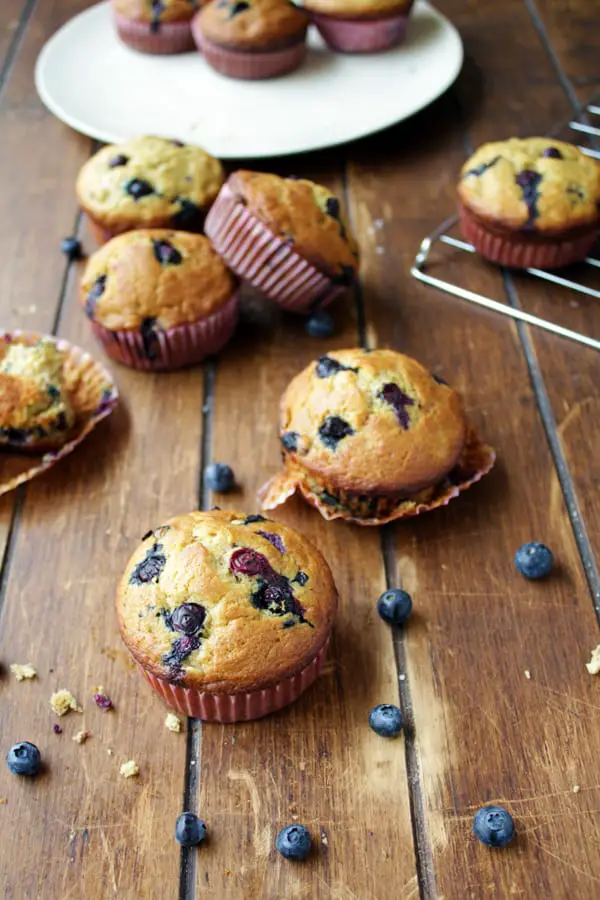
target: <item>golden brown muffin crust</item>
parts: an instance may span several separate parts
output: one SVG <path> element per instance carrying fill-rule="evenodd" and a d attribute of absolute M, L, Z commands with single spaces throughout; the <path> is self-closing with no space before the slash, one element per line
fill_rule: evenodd
<path fill-rule="evenodd" d="M 81 283 L 80 300 L 87 314 L 95 321 L 112 330 L 138 328 L 144 319 L 153 318 L 159 327 L 165 329 L 200 320 L 214 313 L 232 297 L 237 285 L 235 278 L 226 268 L 205 236 L 163 229 L 133 231 L 113 238 L 90 257 Z"/>
<path fill-rule="evenodd" d="M 302 535 L 281 523 L 236 512 L 215 510 L 178 516 L 147 535 L 130 560 L 117 589 L 117 612 L 123 640 L 137 661 L 153 674 L 186 686 L 216 693 L 236 693 L 268 686 L 303 669 L 319 651 L 330 634 L 338 598 L 331 573 L 321 554 Z M 176 609 L 184 604 L 193 604 L 190 621 L 182 632 Z"/>
<path fill-rule="evenodd" d="M 207 212 L 225 179 L 221 163 L 201 148 L 162 138 L 145 136 L 121 144 L 105 146 L 81 168 L 77 181 L 76 190 L 79 203 L 95 222 L 114 232 L 124 232 L 135 228 L 174 227 L 187 230 L 187 220 L 195 221 L 199 211 Z"/>
<path fill-rule="evenodd" d="M 212 0 L 199 13 L 198 20 L 200 31 L 210 41 L 229 48 L 250 51 L 255 50 L 274 49 L 304 38 L 308 25 L 308 17 L 288 0 L 229 0 Z"/>
<path fill-rule="evenodd" d="M 313 363 L 291 381 L 282 399 L 280 437 L 285 454 L 305 470 L 336 489 L 361 494 L 410 494 L 439 482 L 454 466 L 464 446 L 466 423 L 461 397 L 447 385 L 439 383 L 415 360 L 391 350 L 335 350 Z"/>
<path fill-rule="evenodd" d="M 296 252 L 326 274 L 349 283 L 356 275 L 359 259 L 357 242 L 345 217 L 338 198 L 325 187 L 303 179 L 282 178 L 275 175 L 240 170 L 232 174 L 228 181 L 228 187 L 275 235 L 288 242 Z"/>
<path fill-rule="evenodd" d="M 340 18 L 375 18 L 397 14 L 408 13 L 413 4 L 413 0 L 303 0 L 302 6 L 308 11 Z"/>
<path fill-rule="evenodd" d="M 161 23 L 178 22 L 190 21 L 202 5 L 198 0 L 161 0 L 157 4 L 156 0 L 112 0 L 112 6 L 116 12 L 133 21 L 151 24 L 156 22 L 159 28 Z"/>
<path fill-rule="evenodd" d="M 512 139 L 485 144 L 464 164 L 458 189 L 460 200 L 469 211 L 488 226 L 502 230 L 519 230 L 548 236 L 600 224 L 600 164 L 570 144 L 549 138 Z"/>

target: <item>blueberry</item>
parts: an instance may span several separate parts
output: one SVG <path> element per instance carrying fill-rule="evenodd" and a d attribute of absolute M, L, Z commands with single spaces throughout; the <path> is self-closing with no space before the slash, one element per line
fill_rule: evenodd
<path fill-rule="evenodd" d="M 163 547 L 159 542 L 147 550 L 146 555 L 135 567 L 129 579 L 129 584 L 134 585 L 138 585 L 153 583 L 158 583 L 162 571 L 166 563 L 166 557 L 162 551 Z"/>
<path fill-rule="evenodd" d="M 235 484 L 235 479 L 233 471 L 227 464 L 219 463 L 212 463 L 205 468 L 205 479 L 206 485 L 210 490 L 222 493 L 226 493 L 232 490 Z"/>
<path fill-rule="evenodd" d="M 327 416 L 318 430 L 319 435 L 322 442 L 325 446 L 334 451 L 337 449 L 338 443 L 347 437 L 354 434 L 354 430 L 343 418 L 336 416 Z"/>
<path fill-rule="evenodd" d="M 147 359 L 152 360 L 156 359 L 157 353 L 158 337 L 155 329 L 156 321 L 156 317 L 145 317 L 140 324 L 140 333 L 145 355 Z"/>
<path fill-rule="evenodd" d="M 194 602 L 189 602 L 183 604 L 175 609 L 171 616 L 171 622 L 174 629 L 178 632 L 187 635 L 194 635 L 202 629 L 206 615 L 206 610 L 202 605 Z"/>
<path fill-rule="evenodd" d="M 296 452 L 298 448 L 298 433 L 292 431 L 288 431 L 283 433 L 280 438 L 281 443 L 285 449 L 289 452 Z"/>
<path fill-rule="evenodd" d="M 369 716 L 369 722 L 371 729 L 381 736 L 390 738 L 395 737 L 400 733 L 403 727 L 403 720 L 401 711 L 397 706 L 389 704 L 381 704 L 372 709 Z"/>
<path fill-rule="evenodd" d="M 245 0 L 237 0 L 239 1 L 232 4 L 229 18 L 233 18 L 238 14 L 250 8 L 250 3 Z"/>
<path fill-rule="evenodd" d="M 476 837 L 486 846 L 500 848 L 505 846 L 511 842 L 514 836 L 515 832 L 513 819 L 507 810 L 498 806 L 489 806 L 479 809 L 475 815 L 473 823 L 473 831 Z"/>
<path fill-rule="evenodd" d="M 543 151 L 542 156 L 546 158 L 563 159 L 562 153 L 555 147 L 548 147 Z"/>
<path fill-rule="evenodd" d="M 415 406 L 415 401 L 408 395 L 395 383 L 389 383 L 384 385 L 379 394 L 379 398 L 390 405 L 394 411 L 398 422 L 404 430 L 408 430 L 410 423 L 410 419 L 406 407 Z"/>
<path fill-rule="evenodd" d="M 407 620 L 412 611 L 412 599 L 409 593 L 400 589 L 392 589 L 383 593 L 379 598 L 377 604 L 377 610 L 380 617 L 385 621 L 393 625 L 401 625 Z"/>
<path fill-rule="evenodd" d="M 100 275 L 95 280 L 87 296 L 84 308 L 86 315 L 91 318 L 94 317 L 96 305 L 98 300 L 104 292 L 106 287 L 107 275 Z"/>
<path fill-rule="evenodd" d="M 151 184 L 144 180 L 136 178 L 128 180 L 123 189 L 136 201 L 144 197 L 154 193 L 154 189 Z"/>
<path fill-rule="evenodd" d="M 207 833 L 206 824 L 193 813 L 189 812 L 184 812 L 178 818 L 176 822 L 175 833 L 176 840 L 184 847 L 192 847 L 197 846 L 205 840 Z"/>
<path fill-rule="evenodd" d="M 129 161 L 129 157 L 122 154 L 118 154 L 110 160 L 108 164 L 110 168 L 120 167 L 126 165 Z"/>
<path fill-rule="evenodd" d="M 491 168 L 497 164 L 501 157 L 497 156 L 489 162 L 481 164 L 474 168 L 467 171 L 463 177 L 471 175 L 478 177 L 484 174 L 487 170 Z"/>
<path fill-rule="evenodd" d="M 201 212 L 197 205 L 188 199 L 180 198 L 175 198 L 181 207 L 179 211 L 173 215 L 172 222 L 176 227 L 184 229 L 197 226 L 201 221 Z"/>
<path fill-rule="evenodd" d="M 358 368 L 346 366 L 329 356 L 323 356 L 319 358 L 315 371 L 315 374 L 320 378 L 332 377 L 340 371 L 351 371 L 358 374 Z"/>
<path fill-rule="evenodd" d="M 551 550 L 543 544 L 538 542 L 532 542 L 523 545 L 515 552 L 515 565 L 518 571 L 525 577 L 529 579 L 539 579 L 548 575 L 552 568 L 553 564 L 553 555 Z"/>
<path fill-rule="evenodd" d="M 6 759 L 9 770 L 16 775 L 22 775 L 33 776 L 39 771 L 41 760 L 40 753 L 37 747 L 30 742 L 24 741 L 16 744 L 11 747 L 6 756 Z"/>
<path fill-rule="evenodd" d="M 81 258 L 82 254 L 82 249 L 80 241 L 75 236 L 70 236 L 63 239 L 60 246 L 61 252 L 71 261 Z"/>
<path fill-rule="evenodd" d="M 305 331 L 309 336 L 319 338 L 328 338 L 332 336 L 334 332 L 334 322 L 332 317 L 326 310 L 320 310 L 312 315 L 306 322 L 305 327 Z"/>
<path fill-rule="evenodd" d="M 152 239 L 154 254 L 156 260 L 162 265 L 177 265 L 182 263 L 183 259 L 182 255 L 168 240 L 158 240 Z"/>
<path fill-rule="evenodd" d="M 297 861 L 304 860 L 309 854 L 311 847 L 311 837 L 310 833 L 306 827 L 302 825 L 293 825 L 282 828 L 276 837 L 276 849 L 284 858 Z"/>

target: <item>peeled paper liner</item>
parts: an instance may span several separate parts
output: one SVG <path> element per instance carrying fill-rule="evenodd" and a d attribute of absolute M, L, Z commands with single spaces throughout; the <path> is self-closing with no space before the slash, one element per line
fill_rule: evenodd
<path fill-rule="evenodd" d="M 443 481 L 436 485 L 426 500 L 405 499 L 398 502 L 397 507 L 378 518 L 357 518 L 347 509 L 340 505 L 333 507 L 325 503 L 308 487 L 305 471 L 288 460 L 283 472 L 273 477 L 259 492 L 262 510 L 271 510 L 281 505 L 297 491 L 328 520 L 340 518 L 363 526 L 380 526 L 393 521 L 418 515 L 446 505 L 454 498 L 482 478 L 493 467 L 496 457 L 494 449 L 480 440 L 473 426 L 469 425 L 464 449 L 456 465 Z"/>
<path fill-rule="evenodd" d="M 34 450 L 23 452 L 13 447 L 0 446 L 0 497 L 48 469 L 74 449 L 93 429 L 98 423 L 112 412 L 118 401 L 118 390 L 108 370 L 80 348 L 54 336 L 16 330 L 11 333 L 0 330 L 0 360 L 4 355 L 7 345 L 14 343 L 32 345 L 43 339 L 52 342 L 64 354 L 63 375 L 63 384 L 75 412 L 76 420 L 64 444 L 59 447 L 42 453 Z"/>

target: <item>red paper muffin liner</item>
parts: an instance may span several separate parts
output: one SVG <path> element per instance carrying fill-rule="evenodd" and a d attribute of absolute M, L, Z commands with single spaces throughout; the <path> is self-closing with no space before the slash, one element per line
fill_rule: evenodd
<path fill-rule="evenodd" d="M 472 243 L 476 251 L 490 262 L 513 268 L 529 268 L 552 269 L 563 267 L 584 260 L 593 248 L 598 236 L 598 228 L 577 236 L 561 240 L 535 241 L 527 241 L 526 237 L 502 235 L 496 234 L 478 222 L 464 206 L 460 205 L 459 210 L 460 228 L 465 239 Z"/>
<path fill-rule="evenodd" d="M 160 22 L 159 29 L 155 32 L 151 31 L 149 23 L 134 21 L 113 10 L 113 14 L 118 34 L 123 43 L 135 50 L 146 53 L 164 55 L 181 53 L 194 50 L 195 46 L 191 31 L 191 21 L 175 22 Z"/>
<path fill-rule="evenodd" d="M 203 54 L 208 64 L 221 74 L 233 78 L 248 80 L 261 80 L 280 76 L 298 67 L 306 57 L 307 51 L 305 37 L 286 47 L 270 51 L 250 52 L 230 49 L 212 42 L 202 35 L 196 17 L 192 24 L 192 33 L 197 47 Z"/>
<path fill-rule="evenodd" d="M 216 354 L 231 338 L 237 323 L 239 299 L 237 291 L 217 312 L 199 321 L 164 330 L 156 329 L 152 347 L 154 354 L 152 360 L 148 357 L 146 347 L 140 330 L 110 330 L 96 322 L 91 323 L 96 338 L 103 344 L 105 351 L 110 358 L 127 366 L 147 371 L 162 371 L 182 368 L 199 362 L 206 356 Z"/>
<path fill-rule="evenodd" d="M 259 719 L 292 703 L 315 682 L 323 666 L 330 641 L 329 636 L 323 646 L 307 666 L 299 672 L 265 688 L 247 692 L 231 694 L 218 694 L 178 685 L 149 672 L 138 663 L 138 667 L 150 685 L 169 706 L 186 715 L 210 722 L 229 723 Z"/>
<path fill-rule="evenodd" d="M 221 190 L 206 219 L 205 230 L 215 249 L 230 268 L 241 278 L 286 309 L 296 313 L 309 314 L 316 307 L 322 308 L 347 290 L 346 286 L 336 284 L 293 250 L 285 241 L 275 235 L 239 200 L 233 194 L 226 184 Z"/>
<path fill-rule="evenodd" d="M 340 518 L 364 526 L 379 526 L 401 519 L 416 516 L 448 504 L 454 498 L 481 479 L 493 467 L 496 456 L 494 449 L 481 441 L 473 427 L 469 426 L 464 449 L 455 467 L 443 481 L 411 498 L 397 499 L 394 504 L 388 500 L 381 503 L 378 516 L 372 517 L 359 517 L 340 503 L 326 502 L 312 489 L 307 472 L 288 459 L 283 472 L 271 479 L 258 493 L 262 510 L 271 510 L 282 504 L 297 491 L 328 520 Z M 333 486 L 329 495 L 334 499 Z"/>
<path fill-rule="evenodd" d="M 345 53 L 372 53 L 388 50 L 401 44 L 405 40 L 410 9 L 402 12 L 375 18 L 341 18 L 318 13 L 311 13 L 311 18 L 327 45 L 333 50 Z"/>

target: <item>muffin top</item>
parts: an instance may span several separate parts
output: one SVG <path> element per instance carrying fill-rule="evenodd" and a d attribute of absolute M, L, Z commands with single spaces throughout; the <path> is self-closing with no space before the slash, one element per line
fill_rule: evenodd
<path fill-rule="evenodd" d="M 303 0 L 302 6 L 309 11 L 326 15 L 343 18 L 348 17 L 362 17 L 366 18 L 392 14 L 410 10 L 414 0 Z"/>
<path fill-rule="evenodd" d="M 511 139 L 504 141 L 485 144 L 462 167 L 458 193 L 464 206 L 487 224 L 500 229 L 534 231 L 546 234 L 593 225 L 600 220 L 600 164 L 584 154 L 574 145 L 548 138 Z"/>
<path fill-rule="evenodd" d="M 118 13 L 133 21 L 147 23 L 152 26 L 152 30 L 159 31 L 162 23 L 190 21 L 201 5 L 201 0 L 112 0 L 113 9 Z"/>
<path fill-rule="evenodd" d="M 359 259 L 357 243 L 343 212 L 338 198 L 327 188 L 304 179 L 287 178 L 242 170 L 232 174 L 226 184 L 234 196 L 240 200 L 266 225 L 269 230 L 288 243 L 296 252 L 338 283 L 350 284 L 356 276 Z"/>
<path fill-rule="evenodd" d="M 149 319 L 162 330 L 197 321 L 216 312 L 234 293 L 237 283 L 213 249 L 207 238 L 201 235 L 164 229 L 132 231 L 112 238 L 89 258 L 81 283 L 80 300 L 88 316 L 109 330 L 136 329 Z"/>
<path fill-rule="evenodd" d="M 201 215 L 213 202 L 224 180 L 223 170 L 220 162 L 198 147 L 167 139 L 147 136 L 133 139 L 123 144 L 106 146 L 85 163 L 78 176 L 76 189 L 79 202 L 92 218 L 111 230 L 124 231 L 135 228 L 168 226 L 196 231 L 201 223 Z"/>
<path fill-rule="evenodd" d="M 33 345 L 13 343 L 3 347 L 4 352 L 0 361 L 0 444 L 9 444 L 13 446 L 22 446 L 50 439 L 62 443 L 67 438 L 67 433 L 74 423 L 75 416 L 63 384 L 63 355 L 52 341 L 41 340 Z"/>
<path fill-rule="evenodd" d="M 317 549 L 295 530 L 257 515 L 215 510 L 178 516 L 146 535 L 133 555 L 118 586 L 116 604 L 123 641 L 140 664 L 154 674 L 183 685 L 217 693 L 234 693 L 265 687 L 301 670 L 318 652 L 330 633 L 337 604 L 337 593 L 329 567 Z"/>
<path fill-rule="evenodd" d="M 201 11 L 198 20 L 201 32 L 209 40 L 227 47 L 241 50 L 268 47 L 277 47 L 304 36 L 308 25 L 308 17 L 288 0 L 212 0 Z"/>
<path fill-rule="evenodd" d="M 280 439 L 286 456 L 323 482 L 339 489 L 360 494 L 408 495 L 440 481 L 454 466 L 464 445 L 466 426 L 461 398 L 453 389 L 438 381 L 415 360 L 390 350 L 335 350 L 310 365 L 291 381 L 281 401 Z"/>

